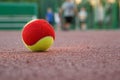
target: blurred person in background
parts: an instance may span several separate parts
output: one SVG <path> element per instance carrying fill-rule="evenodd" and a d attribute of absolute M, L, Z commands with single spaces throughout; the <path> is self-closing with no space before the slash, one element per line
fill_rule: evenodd
<path fill-rule="evenodd" d="M 113 21 L 112 16 L 112 11 L 113 13 L 112 5 L 113 4 L 110 3 L 106 4 L 105 8 L 106 12 L 106 18 L 105 19 L 107 26 L 111 26 L 112 24 L 112 19 Z"/>
<path fill-rule="evenodd" d="M 47 11 L 46 16 L 46 20 L 52 25 L 54 25 L 54 13 L 53 13 L 51 8 L 48 8 Z"/>
<path fill-rule="evenodd" d="M 57 10 L 57 12 L 55 12 L 54 16 L 57 29 L 58 30 L 60 30 L 61 25 L 61 21 L 59 13 L 60 11 L 59 7 Z"/>
<path fill-rule="evenodd" d="M 103 6 L 101 2 L 99 2 L 95 9 L 95 20 L 97 24 L 98 27 L 101 28 L 103 27 L 104 15 L 104 10 Z"/>
<path fill-rule="evenodd" d="M 75 12 L 77 11 L 75 6 L 74 2 L 73 2 L 70 0 L 65 0 L 65 1 L 62 5 L 60 13 L 61 15 L 63 12 L 64 21 L 65 21 L 63 26 L 63 30 L 69 30 L 71 25 L 72 24 L 73 24 L 75 16 Z"/>
<path fill-rule="evenodd" d="M 78 17 L 79 17 L 80 25 L 81 30 L 86 30 L 87 26 L 86 23 L 87 17 L 87 13 L 86 8 L 82 7 L 79 12 Z"/>

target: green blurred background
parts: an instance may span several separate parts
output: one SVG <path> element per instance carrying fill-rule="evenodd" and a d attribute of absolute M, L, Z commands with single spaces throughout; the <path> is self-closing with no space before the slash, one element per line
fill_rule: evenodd
<path fill-rule="evenodd" d="M 0 0 L 0 29 L 21 29 L 21 25 L 22 27 L 26 22 L 30 20 L 30 17 L 35 18 L 45 18 L 46 12 L 48 7 L 51 7 L 54 13 L 57 12 L 58 12 L 58 10 L 61 6 L 64 1 L 65 0 Z M 82 7 L 85 7 L 87 11 L 88 15 L 87 20 L 87 29 L 119 29 L 120 27 L 120 0 L 75 0 L 74 1 L 76 5 L 78 10 Z M 97 22 L 95 20 L 95 9 L 97 8 L 97 4 L 95 4 L 99 1 L 101 1 L 100 2 L 104 8 L 105 14 L 103 24 L 102 26 L 97 24 Z M 78 25 L 77 20 L 72 28 L 73 29 L 77 29 Z M 108 11 L 106 7 L 107 6 L 111 9 Z M 17 21 L 18 17 L 20 20 Z M 17 24 L 12 25 L 14 24 L 12 23 L 16 23 Z M 109 20 L 107 19 L 109 16 Z M 13 19 L 13 21 L 10 20 Z M 19 18 L 18 16 L 19 14 Z M 11 17 L 12 15 L 12 19 Z M 11 27 L 10 25 L 11 23 Z M 14 27 L 12 27 L 13 25 Z M 10 18 L 7 18 L 8 17 Z M 9 25 L 6 25 L 7 24 Z M 7 27 L 4 27 L 5 26 Z"/>

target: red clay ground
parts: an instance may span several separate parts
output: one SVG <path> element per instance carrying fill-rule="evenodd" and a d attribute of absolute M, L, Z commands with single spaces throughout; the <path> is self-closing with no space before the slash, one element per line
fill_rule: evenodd
<path fill-rule="evenodd" d="M 54 45 L 46 52 L 32 52 L 27 50 L 24 46 L 21 41 L 21 35 L 20 31 L 0 31 L 0 80 L 120 80 L 120 32 L 119 30 L 117 31 L 88 31 L 82 32 L 78 31 L 74 32 L 73 31 L 67 32 L 56 32 L 56 40 Z"/>

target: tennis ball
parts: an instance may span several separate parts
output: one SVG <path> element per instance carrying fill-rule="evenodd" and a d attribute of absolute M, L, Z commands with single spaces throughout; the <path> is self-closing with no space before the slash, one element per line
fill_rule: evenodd
<path fill-rule="evenodd" d="M 54 43 L 55 37 L 55 33 L 53 28 L 52 27 L 46 20 L 42 19 L 37 19 L 33 20 L 27 23 L 24 27 L 22 31 L 22 40 L 26 47 L 32 51 L 45 51 Z"/>

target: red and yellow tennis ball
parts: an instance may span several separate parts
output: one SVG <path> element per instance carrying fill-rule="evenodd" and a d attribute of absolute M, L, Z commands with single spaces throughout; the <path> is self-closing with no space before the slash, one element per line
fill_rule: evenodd
<path fill-rule="evenodd" d="M 27 48 L 31 50 L 32 51 L 46 51 L 53 43 L 55 39 L 55 33 L 53 28 L 46 20 L 42 19 L 36 19 L 34 20 L 33 20 L 27 23 L 24 27 L 22 31 L 22 38 L 23 42 Z"/>

